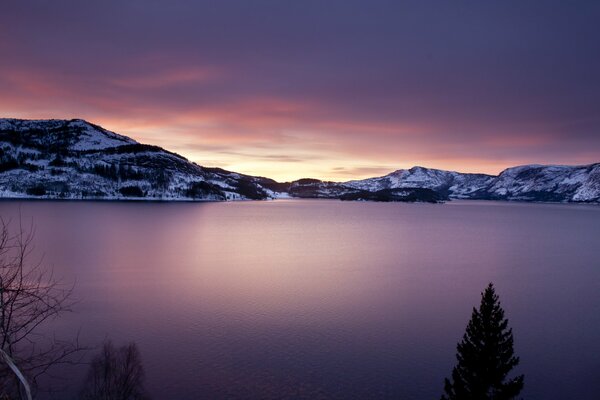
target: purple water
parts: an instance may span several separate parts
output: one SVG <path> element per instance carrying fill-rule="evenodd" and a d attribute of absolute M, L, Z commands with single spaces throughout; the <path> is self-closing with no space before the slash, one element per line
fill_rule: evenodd
<path fill-rule="evenodd" d="M 135 341 L 141 350 L 147 377 L 146 385 L 154 399 L 418 399 L 437 398 L 442 394 L 443 380 L 452 371 L 456 346 L 485 285 L 493 280 L 515 335 L 515 350 L 522 360 L 516 372 L 525 374 L 524 399 L 594 399 L 600 391 L 600 206 L 470 202 L 451 202 L 444 205 L 348 202 L 313 200 L 266 201 L 262 202 L 200 203 L 0 202 L 0 214 L 5 218 L 18 215 L 36 225 L 36 255 L 67 281 L 76 281 L 75 296 L 80 300 L 73 312 L 43 328 L 62 337 L 72 336 L 80 329 L 82 343 L 97 344 L 108 336 L 117 344 Z M 86 367 L 57 370 L 70 390 L 46 398 L 71 398 L 78 392 Z"/>

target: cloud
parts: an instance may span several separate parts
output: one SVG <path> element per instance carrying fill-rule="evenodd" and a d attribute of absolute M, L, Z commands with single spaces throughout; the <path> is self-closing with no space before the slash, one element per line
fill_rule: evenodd
<path fill-rule="evenodd" d="M 389 166 L 377 166 L 355 167 L 336 167 L 332 168 L 332 173 L 338 176 L 343 176 L 345 175 L 352 179 L 356 177 L 373 177 L 382 176 L 390 173 L 396 170 L 394 166 L 387 165 Z"/>
<path fill-rule="evenodd" d="M 186 2 L 167 3 L 157 2 L 35 2 L 30 6 L 15 1 L 4 7 L 0 20 L 0 112 L 5 116 L 40 118 L 84 118 L 124 134 L 180 152 L 194 161 L 289 179 L 309 173 L 325 179 L 384 172 L 381 168 L 398 169 L 418 165 L 495 173 L 514 163 L 583 163 L 597 161 L 600 144 L 600 58 L 594 38 L 600 36 L 599 4 L 570 5 L 553 2 L 543 9 L 523 4 L 517 11 L 508 4 L 477 4 L 467 9 L 441 1 L 435 8 L 418 3 L 399 3 L 340 1 L 295 3 L 233 1 L 220 3 Z"/>
<path fill-rule="evenodd" d="M 135 75 L 117 78 L 109 81 L 112 84 L 120 88 L 131 90 L 148 90 L 185 85 L 200 85 L 206 83 L 213 82 L 221 77 L 222 74 L 219 71 L 208 68 L 194 68 L 192 69 L 179 69 L 163 71 L 159 73 L 149 74 L 138 76 Z"/>

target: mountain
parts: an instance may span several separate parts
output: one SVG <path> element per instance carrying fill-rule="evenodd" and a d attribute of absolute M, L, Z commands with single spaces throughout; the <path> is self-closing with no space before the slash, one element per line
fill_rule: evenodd
<path fill-rule="evenodd" d="M 32 120 L 0 119 L 0 197 L 18 197 L 81 199 L 137 199 L 160 200 L 205 200 L 264 199 L 276 197 L 281 185 L 270 179 L 239 174 L 216 168 L 206 168 L 191 162 L 179 155 L 155 146 L 141 144 L 132 139 L 109 131 L 83 120 Z"/>
<path fill-rule="evenodd" d="M 600 203 L 600 163 L 580 166 L 553 166 L 531 165 L 508 168 L 497 176 L 481 174 L 463 173 L 418 167 L 398 170 L 385 176 L 344 182 L 334 182 L 309 179 L 280 183 L 271 179 L 240 174 L 217 168 L 202 167 L 177 154 L 155 146 L 143 144 L 83 120 L 34 120 L 0 119 L 0 197 L 9 198 L 117 199 L 156 200 L 255 200 L 288 197 L 376 201 L 411 201 L 438 202 L 450 199 L 471 199 Z"/>
<path fill-rule="evenodd" d="M 487 186 L 482 194 L 488 198 L 498 200 L 544 201 L 561 202 L 600 202 L 600 163 L 590 164 L 591 165 L 571 166 L 552 165 L 548 166 L 538 165 L 529 165 L 510 168 L 506 169 Z"/>
<path fill-rule="evenodd" d="M 434 203 L 448 200 L 447 194 L 427 188 L 403 186 L 404 187 L 391 187 L 371 185 L 367 183 L 361 186 L 360 184 L 352 185 L 345 183 L 339 183 L 314 179 L 301 179 L 291 183 L 288 189 L 288 193 L 291 197 L 308 198 L 324 198 L 346 200 L 375 201 L 432 202 Z"/>
<path fill-rule="evenodd" d="M 399 170 L 381 177 L 346 182 L 341 185 L 372 192 L 387 189 L 416 188 L 426 188 L 453 199 L 513 200 L 522 201 L 581 202 L 600 202 L 600 163 L 580 166 L 528 165 L 509 168 L 503 171 L 497 176 L 478 174 L 463 173 L 416 167 L 406 170 Z"/>
<path fill-rule="evenodd" d="M 494 178 L 492 175 L 463 173 L 426 168 L 417 166 L 407 170 L 398 170 L 382 177 L 350 181 L 344 183 L 344 185 L 355 188 L 370 191 L 376 191 L 386 189 L 413 188 L 423 188 L 430 189 L 447 196 L 454 198 L 469 198 L 482 188 L 490 184 Z"/>

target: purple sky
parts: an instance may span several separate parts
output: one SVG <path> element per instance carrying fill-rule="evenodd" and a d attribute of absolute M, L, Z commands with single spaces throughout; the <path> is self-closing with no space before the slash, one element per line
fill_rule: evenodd
<path fill-rule="evenodd" d="M 580 164 L 600 161 L 600 1 L 557 2 L 367 1 L 64 1 L 23 1 L 5 1 L 0 8 L 0 117 L 45 118 L 83 118 L 148 143 L 157 144 L 207 166 L 219 166 L 245 173 L 265 175 L 282 180 L 309 176 L 336 179 L 373 176 L 416 165 L 464 171 L 496 173 L 508 166 L 526 163 Z"/>

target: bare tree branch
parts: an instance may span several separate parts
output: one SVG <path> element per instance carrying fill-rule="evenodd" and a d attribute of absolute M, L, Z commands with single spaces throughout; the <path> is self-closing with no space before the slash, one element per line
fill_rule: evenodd
<path fill-rule="evenodd" d="M 8 360 L 20 371 L 19 381 L 27 380 L 34 388 L 39 377 L 47 373 L 50 368 L 57 365 L 74 362 L 72 358 L 84 348 L 79 345 L 78 338 L 68 341 L 45 337 L 37 333 L 39 327 L 50 320 L 72 310 L 73 300 L 73 285 L 66 285 L 55 277 L 53 269 L 45 266 L 40 262 L 31 262 L 35 230 L 32 222 L 28 227 L 24 226 L 23 219 L 19 216 L 16 232 L 12 234 L 10 221 L 0 219 L 0 354 L 5 354 L 4 363 L 0 363 L 0 381 L 9 382 L 15 379 L 15 371 Z M 21 397 L 19 386 L 15 385 L 4 387 L 0 386 L 0 391 L 10 395 L 11 390 L 14 397 Z M 26 391 L 30 391 L 28 385 L 23 384 Z"/>

